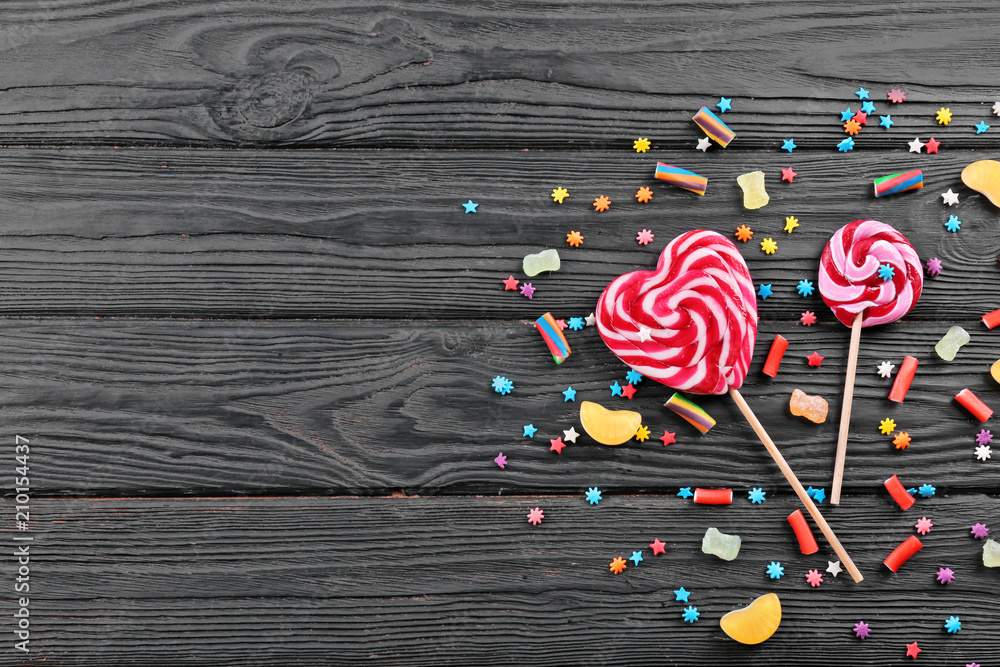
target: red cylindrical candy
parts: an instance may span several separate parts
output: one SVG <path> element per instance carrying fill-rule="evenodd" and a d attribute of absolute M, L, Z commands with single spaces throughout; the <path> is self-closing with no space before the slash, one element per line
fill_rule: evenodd
<path fill-rule="evenodd" d="M 788 520 L 794 532 L 799 543 L 800 549 L 803 554 L 808 555 L 817 552 L 819 547 L 807 522 L 801 510 L 797 510 L 788 516 Z"/>
<path fill-rule="evenodd" d="M 992 416 L 993 410 L 982 401 L 969 389 L 966 388 L 955 395 L 955 399 L 975 417 L 981 422 L 985 422 Z"/>
<path fill-rule="evenodd" d="M 906 490 L 895 474 L 885 481 L 884 485 L 894 500 L 898 503 L 902 510 L 907 510 L 914 504 L 915 500 Z"/>
<path fill-rule="evenodd" d="M 731 489 L 706 489 L 696 488 L 694 493 L 693 502 L 701 504 L 711 504 L 715 505 L 728 504 L 732 503 L 733 493 Z"/>
<path fill-rule="evenodd" d="M 996 310 L 982 316 L 982 320 L 985 325 L 990 329 L 994 328 L 1000 324 L 1000 310 Z"/>
<path fill-rule="evenodd" d="M 918 363 L 917 359 L 907 355 L 904 359 L 897 374 L 890 392 L 888 398 L 890 400 L 898 403 L 902 403 L 911 385 Z"/>
<path fill-rule="evenodd" d="M 782 335 L 776 335 L 765 362 L 762 372 L 768 376 L 775 377 L 777 373 L 784 354 L 788 346 L 788 342 Z"/>
<path fill-rule="evenodd" d="M 898 571 L 899 567 L 913 556 L 917 552 L 924 546 L 916 536 L 911 536 L 901 544 L 884 560 L 884 564 L 894 573 Z"/>

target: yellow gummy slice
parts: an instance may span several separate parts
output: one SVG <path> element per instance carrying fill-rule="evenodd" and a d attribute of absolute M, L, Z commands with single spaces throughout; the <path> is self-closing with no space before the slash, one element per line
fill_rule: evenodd
<path fill-rule="evenodd" d="M 720 626 L 729 637 L 743 644 L 758 644 L 770 638 L 778 628 L 781 618 L 781 607 L 779 597 L 774 593 L 769 593 L 758 598 L 746 607 L 729 612 L 720 619 Z"/>
<path fill-rule="evenodd" d="M 744 197 L 743 204 L 745 208 L 752 210 L 761 208 L 769 203 L 769 197 L 764 188 L 764 177 L 765 175 L 763 171 L 756 171 L 741 175 L 736 179 L 743 191 Z"/>
<path fill-rule="evenodd" d="M 641 425 L 642 418 L 640 413 L 626 410 L 615 411 L 609 410 L 594 402 L 584 401 L 580 407 L 580 417 L 582 425 L 587 434 L 597 442 L 607 445 L 620 445 L 630 440 L 636 433 Z"/>

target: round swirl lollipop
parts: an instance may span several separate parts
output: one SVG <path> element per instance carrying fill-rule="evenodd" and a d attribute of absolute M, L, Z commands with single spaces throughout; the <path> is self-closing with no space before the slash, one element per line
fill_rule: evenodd
<path fill-rule="evenodd" d="M 706 230 L 695 230 L 674 238 L 662 252 L 655 271 L 638 271 L 620 276 L 610 283 L 599 299 L 595 313 L 598 331 L 612 352 L 628 365 L 646 376 L 675 389 L 702 394 L 730 394 L 856 582 L 863 579 L 850 557 L 738 390 L 743 384 L 753 352 L 757 330 L 756 295 L 746 264 L 734 244 L 720 234 Z"/>
<path fill-rule="evenodd" d="M 831 498 L 831 504 L 839 504 L 859 347 L 861 328 L 896 321 L 910 311 L 920 297 L 923 283 L 922 267 L 916 251 L 906 238 L 890 225 L 874 220 L 859 220 L 846 225 L 835 232 L 822 253 L 818 279 L 820 295 L 839 321 L 852 329 Z"/>

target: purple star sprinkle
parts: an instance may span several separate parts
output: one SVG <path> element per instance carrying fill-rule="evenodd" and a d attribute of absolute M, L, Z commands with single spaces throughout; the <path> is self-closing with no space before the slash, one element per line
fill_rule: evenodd
<path fill-rule="evenodd" d="M 532 298 L 532 295 L 535 289 L 531 283 L 522 283 L 520 290 L 521 294 L 525 296 L 530 299 Z"/>
<path fill-rule="evenodd" d="M 947 567 L 943 567 L 938 570 L 936 577 L 940 584 L 950 584 L 954 579 L 954 573 L 952 569 Z"/>
<path fill-rule="evenodd" d="M 989 528 L 985 524 L 981 523 L 975 523 L 971 528 L 971 533 L 975 538 L 979 539 L 983 539 L 987 537 L 989 533 Z"/>
<path fill-rule="evenodd" d="M 938 258 L 935 257 L 928 259 L 925 265 L 925 269 L 930 276 L 936 276 L 940 274 L 943 267 L 941 262 Z"/>
<path fill-rule="evenodd" d="M 993 441 L 993 437 L 990 431 L 985 429 L 983 429 L 977 434 L 976 438 L 977 444 L 982 445 L 988 445 Z"/>
<path fill-rule="evenodd" d="M 493 460 L 500 468 L 504 469 L 507 462 L 507 457 L 501 453 Z"/>
<path fill-rule="evenodd" d="M 869 625 L 864 622 L 859 622 L 854 626 L 854 630 L 858 639 L 865 639 L 869 637 Z"/>

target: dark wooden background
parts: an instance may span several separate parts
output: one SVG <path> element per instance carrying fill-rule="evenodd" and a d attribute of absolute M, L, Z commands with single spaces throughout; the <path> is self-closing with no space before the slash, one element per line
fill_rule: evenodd
<path fill-rule="evenodd" d="M 1000 126 L 978 136 L 973 127 L 1000 97 L 999 12 L 991 0 L 854 4 L 822 2 L 405 2 L 101 0 L 11 0 L 0 14 L 0 426 L 6 454 L 2 532 L 12 545 L 14 435 L 31 439 L 31 654 L 13 651 L 12 547 L 4 547 L 0 665 L 668 664 L 901 665 L 908 642 L 919 641 L 922 665 L 1000 664 L 997 606 L 1000 572 L 984 568 L 968 526 L 981 521 L 1000 534 L 998 459 L 974 460 L 976 424 L 951 398 L 965 386 L 999 408 L 998 386 L 987 374 L 1000 348 L 978 317 L 1000 306 L 998 210 L 959 182 L 968 162 L 1000 156 Z M 688 229 L 754 227 L 755 242 L 741 247 L 756 283 L 773 283 L 775 295 L 759 304 L 761 335 L 744 393 L 805 485 L 829 488 L 848 336 L 817 297 L 799 298 L 794 284 L 815 277 L 819 252 L 834 229 L 863 216 L 890 222 L 946 267 L 904 322 L 864 331 L 843 504 L 821 507 L 867 578 L 857 586 L 844 574 L 812 590 L 803 574 L 836 558 L 824 541 L 815 556 L 800 556 L 784 517 L 799 505 L 752 432 L 725 396 L 699 401 L 720 423 L 704 437 L 660 406 L 671 391 L 646 381 L 627 405 L 606 389 L 625 372 L 591 328 L 570 334 L 572 357 L 556 367 L 531 324 L 539 315 L 586 316 L 606 283 L 622 272 L 651 267 L 667 240 Z M 579 400 L 641 410 L 655 439 L 612 449 L 583 438 L 556 457 L 546 442 L 576 423 Z M 756 648 L 735 644 L 718 627 L 719 616 L 771 590 L 781 596 L 785 617 L 775 637 Z M 889 130 L 869 124 L 852 153 L 838 153 L 840 110 L 858 107 L 859 85 L 896 124 Z M 725 119 L 739 135 L 729 148 L 697 152 L 693 113 L 725 96 L 734 99 Z M 534 279 L 533 301 L 501 289 L 525 253 L 558 247 L 563 270 Z M 892 404 L 874 365 L 908 354 L 922 361 L 905 404 Z M 653 181 L 655 161 L 677 163 L 710 177 L 703 199 Z M 935 522 L 922 550 L 894 576 L 880 563 L 924 515 Z M 794 387 L 829 398 L 833 417 L 820 427 L 788 415 L 787 398 Z M 872 177 L 923 168 L 925 189 L 884 200 L 872 198 Z M 932 483 L 938 494 L 902 514 L 880 486 L 894 472 L 909 486 Z M 731 564 L 699 553 L 707 526 L 742 535 L 745 547 Z M 735 176 L 764 169 L 772 203 L 757 212 L 743 210 Z M 679 486 L 734 487 L 732 507 L 697 506 L 676 496 Z M 667 542 L 667 553 L 612 577 L 607 564 L 656 538 Z M 953 363 L 937 360 L 932 346 L 955 323 L 973 335 Z M 792 341 L 777 379 L 761 375 L 760 366 L 775 332 Z M 886 415 L 912 434 L 913 446 L 900 453 L 876 429 Z M 685 624 L 671 591 L 684 585 L 702 616 Z M 914 135 L 943 142 L 938 156 L 908 153 Z M 489 388 L 498 373 L 514 379 L 515 393 L 501 397 Z M 771 582 L 763 572 L 771 559 L 785 564 L 786 578 Z M 956 570 L 956 583 L 940 587 L 933 576 L 941 565 Z M 909 94 L 905 104 L 889 105 L 885 91 L 898 85 Z M 759 507 L 745 500 L 751 485 L 768 491 Z M 656 193 L 645 207 L 632 198 L 642 184 Z M 947 128 L 933 121 L 941 105 L 956 115 Z M 582 496 L 599 485 L 606 498 L 594 508 Z M 765 257 L 756 241 L 776 238 L 779 252 Z M 872 639 L 856 641 L 852 626 L 869 622 Z M 564 243 L 570 228 L 587 237 L 580 249 Z M 948 209 L 938 195 L 950 187 L 962 202 Z M 590 203 L 603 193 L 612 210 L 596 215 Z M 949 213 L 963 219 L 961 233 L 943 230 Z M 536 528 L 524 516 L 537 505 L 547 518 Z M 640 135 L 654 142 L 647 155 L 630 149 Z M 642 227 L 657 235 L 646 248 L 633 240 Z M 942 629 L 951 614 L 963 619 L 957 636 Z M 820 318 L 811 329 L 796 322 L 807 308 Z M 571 192 L 561 207 L 548 196 L 559 185 Z M 655 438 L 666 428 L 679 434 L 667 449 Z M 791 236 L 781 231 L 787 214 L 802 223 Z M 800 173 L 794 184 L 779 182 L 786 165 Z M 805 365 L 813 350 L 826 357 L 820 369 Z M 567 384 L 577 389 L 577 404 L 562 402 Z M 533 440 L 520 437 L 526 422 L 540 429 Z M 478 201 L 478 214 L 465 215 L 460 202 Z M 504 471 L 491 460 L 502 450 L 510 459 Z"/>

